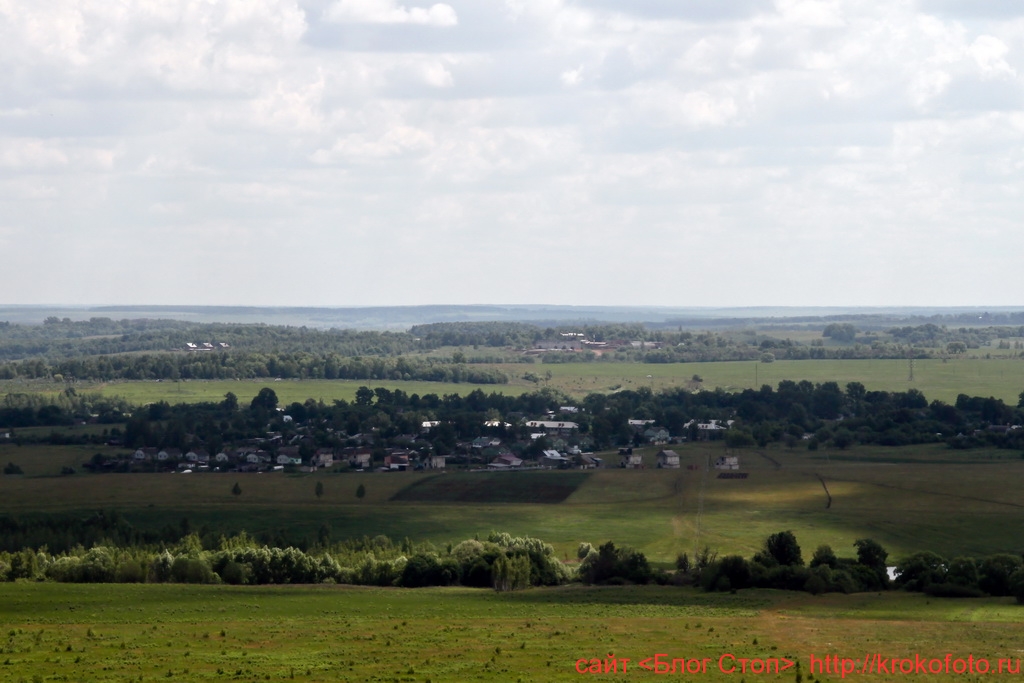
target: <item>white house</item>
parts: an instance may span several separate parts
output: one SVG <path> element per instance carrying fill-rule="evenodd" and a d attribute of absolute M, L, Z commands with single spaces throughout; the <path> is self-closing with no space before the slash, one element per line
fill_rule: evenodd
<path fill-rule="evenodd" d="M 657 454 L 658 468 L 678 469 L 680 466 L 680 457 L 674 450 L 662 450 Z"/>

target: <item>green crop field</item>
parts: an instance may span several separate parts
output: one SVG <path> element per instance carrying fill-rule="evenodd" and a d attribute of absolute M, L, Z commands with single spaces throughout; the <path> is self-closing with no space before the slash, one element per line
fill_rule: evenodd
<path fill-rule="evenodd" d="M 670 668 L 675 658 L 691 661 L 689 678 L 678 671 L 669 679 L 725 681 L 802 680 L 840 681 L 841 676 L 821 673 L 826 655 L 862 662 L 865 657 L 944 659 L 986 662 L 991 672 L 983 677 L 952 674 L 871 674 L 869 681 L 1019 680 L 1020 674 L 995 673 L 1000 663 L 1019 672 L 1020 644 L 1024 637 L 1024 609 L 1007 599 L 937 600 L 905 593 L 814 596 L 754 589 L 734 594 L 707 594 L 679 587 L 568 587 L 500 593 L 482 589 L 389 589 L 330 586 L 252 587 L 161 585 L 83 585 L 18 583 L 0 585 L 0 626 L 4 638 L 0 662 L 0 677 L 5 681 L 297 680 L 302 681 L 576 681 L 595 661 L 617 660 L 617 673 L 597 676 L 600 680 L 642 678 L 654 674 L 655 655 Z M 752 674 L 767 661 L 782 673 Z"/>
<path fill-rule="evenodd" d="M 236 380 L 148 381 L 81 384 L 77 391 L 120 397 L 137 406 L 163 400 L 173 404 L 222 400 L 225 394 L 233 391 L 242 403 L 247 403 L 264 387 L 272 387 L 283 405 L 312 398 L 329 404 L 338 399 L 352 401 L 359 386 L 381 387 L 413 394 L 466 394 L 475 390 L 516 395 L 548 386 L 580 399 L 590 392 L 605 393 L 623 389 L 636 390 L 645 387 L 655 390 L 678 387 L 735 390 L 769 385 L 775 387 L 783 380 L 820 382 L 837 381 L 841 386 L 854 381 L 863 383 L 869 390 L 904 391 L 912 388 L 920 391 L 929 399 L 953 403 L 960 393 L 972 396 L 993 396 L 1015 405 L 1024 387 L 1024 361 L 1018 359 L 971 357 L 946 360 L 916 360 L 911 381 L 908 360 L 816 360 L 761 362 L 722 362 L 667 364 L 617 363 L 514 364 L 480 365 L 500 369 L 511 379 L 506 385 L 414 381 L 348 380 Z M 42 393 L 54 395 L 65 388 L 63 383 L 2 381 L 0 393 Z M 697 374 L 703 381 L 697 385 L 691 379 Z M 529 381 L 523 376 L 532 374 L 538 381 Z"/>

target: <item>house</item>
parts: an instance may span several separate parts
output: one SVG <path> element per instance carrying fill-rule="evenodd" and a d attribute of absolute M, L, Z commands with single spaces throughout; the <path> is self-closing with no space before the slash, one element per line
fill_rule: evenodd
<path fill-rule="evenodd" d="M 206 451 L 202 449 L 190 449 L 184 456 L 184 460 L 191 464 L 201 463 L 208 464 L 210 457 Z"/>
<path fill-rule="evenodd" d="M 471 445 L 471 448 L 480 450 L 491 447 L 496 447 L 501 445 L 501 439 L 494 437 L 487 437 L 485 436 L 474 439 Z"/>
<path fill-rule="evenodd" d="M 351 467 L 359 469 L 370 468 L 372 460 L 372 455 L 370 449 L 351 448 L 353 449 L 346 449 L 345 455 Z"/>
<path fill-rule="evenodd" d="M 531 429 L 542 430 L 546 435 L 570 436 L 577 432 L 579 428 L 578 424 L 574 422 L 564 421 L 527 421 L 526 426 Z"/>
<path fill-rule="evenodd" d="M 409 456 L 405 455 L 390 454 L 385 456 L 384 461 L 384 465 L 386 469 L 394 471 L 406 471 L 410 467 Z"/>
<path fill-rule="evenodd" d="M 137 461 L 151 461 L 157 459 L 159 449 L 147 447 L 138 449 L 133 454 L 133 459 Z"/>
<path fill-rule="evenodd" d="M 628 419 L 628 425 L 636 431 L 641 431 L 649 425 L 653 425 L 656 421 L 652 419 Z"/>
<path fill-rule="evenodd" d="M 495 469 L 503 469 L 518 468 L 522 466 L 523 460 L 510 453 L 504 453 L 496 457 L 495 460 L 488 464 L 488 468 Z"/>
<path fill-rule="evenodd" d="M 728 420 L 723 424 L 720 420 L 712 419 L 707 422 L 697 422 L 693 419 L 684 426 L 688 429 L 692 429 L 695 425 L 696 429 L 696 438 L 704 440 L 716 439 L 722 437 L 722 432 L 726 431 L 733 422 L 732 420 Z"/>
<path fill-rule="evenodd" d="M 220 463 L 226 463 L 231 459 L 227 453 L 222 451 L 218 453 L 214 456 L 215 462 Z"/>
<path fill-rule="evenodd" d="M 624 449 L 629 451 L 623 455 L 620 466 L 624 468 L 635 469 L 643 469 L 643 464 L 642 455 L 639 453 L 634 453 L 632 449 Z M 623 449 L 620 449 L 620 454 L 623 454 Z"/>
<path fill-rule="evenodd" d="M 182 456 L 181 450 L 177 448 L 163 448 L 157 454 L 157 459 L 161 461 L 174 460 L 180 460 Z"/>
<path fill-rule="evenodd" d="M 429 469 L 446 469 L 446 460 L 447 456 L 439 455 L 433 455 L 428 457 L 425 463 L 425 467 Z"/>
<path fill-rule="evenodd" d="M 544 450 L 541 459 L 541 465 L 545 467 L 550 467 L 562 469 L 566 468 L 571 464 L 571 460 L 557 451 L 551 450 Z"/>
<path fill-rule="evenodd" d="M 582 454 L 581 459 L 582 465 L 584 469 L 594 469 L 599 468 L 603 465 L 603 460 L 590 454 Z"/>
<path fill-rule="evenodd" d="M 256 465 L 270 463 L 272 459 L 268 452 L 260 450 L 253 451 L 246 454 L 245 459 L 247 463 Z"/>
<path fill-rule="evenodd" d="M 717 470 L 739 470 L 739 464 L 738 457 L 734 456 L 724 456 L 716 459 L 714 465 Z"/>
<path fill-rule="evenodd" d="M 674 450 L 660 450 L 657 455 L 657 466 L 660 468 L 679 469 L 680 465 L 680 457 Z"/>
<path fill-rule="evenodd" d="M 659 444 L 663 444 L 668 442 L 670 437 L 668 430 L 661 428 L 648 428 L 643 433 L 644 438 L 650 443 Z"/>
<path fill-rule="evenodd" d="M 279 453 L 276 458 L 276 463 L 279 465 L 301 465 L 302 461 L 300 457 L 295 456 L 291 456 L 286 453 Z"/>
<path fill-rule="evenodd" d="M 334 457 L 333 450 L 329 448 L 320 448 L 315 451 L 312 462 L 313 465 L 319 467 L 331 467 L 334 463 Z"/>

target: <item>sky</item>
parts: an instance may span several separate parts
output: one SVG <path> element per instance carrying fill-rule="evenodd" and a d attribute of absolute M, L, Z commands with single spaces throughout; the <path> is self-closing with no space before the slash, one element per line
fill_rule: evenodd
<path fill-rule="evenodd" d="M 454 0 L 442 3 L 390 0 L 0 0 L 0 304 L 325 305 L 516 304 L 714 306 L 1024 305 L 1015 283 L 1024 246 L 1024 7 L 1018 0 Z"/>

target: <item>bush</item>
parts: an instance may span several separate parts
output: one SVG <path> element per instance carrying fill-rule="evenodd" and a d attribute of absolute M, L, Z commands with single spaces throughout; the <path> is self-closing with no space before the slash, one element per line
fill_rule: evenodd
<path fill-rule="evenodd" d="M 248 565 L 236 562 L 232 560 L 228 560 L 223 566 L 218 573 L 224 583 L 235 585 L 243 585 L 248 583 L 251 574 L 251 570 Z"/>
<path fill-rule="evenodd" d="M 1013 572 L 1009 580 L 1011 594 L 1014 596 L 1019 604 L 1024 604 L 1024 568 L 1020 568 Z"/>
<path fill-rule="evenodd" d="M 114 580 L 118 583 L 141 583 L 145 581 L 146 575 L 142 562 L 136 559 L 130 558 L 126 558 L 119 562 L 116 569 Z"/>
<path fill-rule="evenodd" d="M 457 562 L 453 558 L 443 562 L 435 555 L 431 553 L 418 553 L 411 556 L 406 563 L 397 582 L 399 586 L 414 588 L 418 587 L 451 585 L 457 582 L 459 577 L 459 570 Z"/>
<path fill-rule="evenodd" d="M 986 594 L 977 587 L 945 582 L 947 583 L 934 583 L 927 586 L 923 592 L 931 597 L 946 598 L 973 598 L 982 597 Z"/>
<path fill-rule="evenodd" d="M 206 562 L 200 558 L 178 557 L 173 561 L 170 572 L 172 581 L 178 583 L 203 584 L 216 583 L 219 579 Z"/>
<path fill-rule="evenodd" d="M 711 566 L 702 574 L 701 583 L 705 590 L 728 591 L 749 587 L 752 573 L 748 562 L 742 557 L 738 555 L 730 555 L 723 558 Z"/>
<path fill-rule="evenodd" d="M 1022 559 L 1018 556 L 1007 554 L 998 554 L 987 557 L 983 560 L 979 569 L 979 588 L 994 596 L 1007 596 L 1012 594 L 1010 580 L 1013 573 L 1022 567 Z"/>
<path fill-rule="evenodd" d="M 586 558 L 581 564 L 579 570 L 579 576 L 584 583 L 599 584 L 608 583 L 611 579 L 616 578 L 632 583 L 649 583 L 653 577 L 653 573 L 646 558 L 641 552 L 628 548 L 616 548 L 610 540 L 598 549 L 597 553 Z"/>

